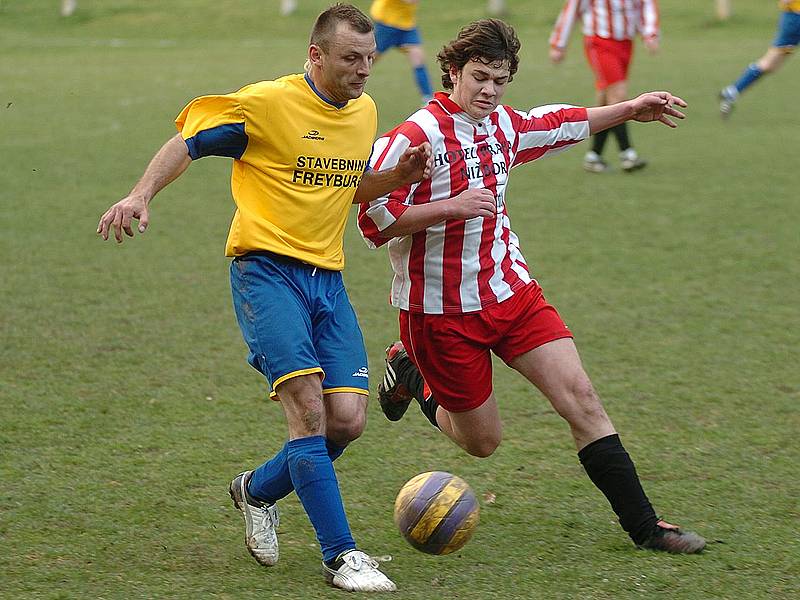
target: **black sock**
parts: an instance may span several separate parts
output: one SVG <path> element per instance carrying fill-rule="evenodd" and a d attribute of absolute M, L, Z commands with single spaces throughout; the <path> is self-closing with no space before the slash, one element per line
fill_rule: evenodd
<path fill-rule="evenodd" d="M 618 517 L 622 527 L 636 544 L 641 544 L 650 537 L 655 529 L 658 518 L 641 485 L 632 460 L 624 448 L 617 434 L 613 434 L 594 441 L 578 452 L 579 459 L 591 480 L 605 495 Z"/>
<path fill-rule="evenodd" d="M 618 125 L 611 129 L 616 137 L 619 147 L 620 151 L 624 151 L 631 147 L 630 141 L 629 139 L 627 125 L 626 123 L 621 123 L 623 124 Z"/>
<path fill-rule="evenodd" d="M 604 130 L 594 134 L 592 144 L 592 150 L 599 155 L 603 155 L 602 154 L 604 147 L 608 134 L 608 130 Z"/>
<path fill-rule="evenodd" d="M 436 413 L 438 406 L 430 391 L 426 389 L 424 379 L 415 364 L 408 358 L 397 362 L 395 366 L 395 371 L 398 382 L 402 383 L 411 394 L 418 402 L 423 413 L 426 417 L 435 427 L 439 428 L 436 418 Z"/>

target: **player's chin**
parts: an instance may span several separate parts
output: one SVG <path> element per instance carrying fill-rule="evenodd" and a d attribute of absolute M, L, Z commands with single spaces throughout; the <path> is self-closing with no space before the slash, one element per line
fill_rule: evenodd
<path fill-rule="evenodd" d="M 361 83 L 350 84 L 348 87 L 348 92 L 351 99 L 355 99 L 359 97 L 363 94 L 365 90 L 366 82 Z"/>

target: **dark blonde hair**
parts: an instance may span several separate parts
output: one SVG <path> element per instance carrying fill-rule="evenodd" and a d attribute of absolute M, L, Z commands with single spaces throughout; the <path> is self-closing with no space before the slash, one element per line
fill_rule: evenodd
<path fill-rule="evenodd" d="M 373 22 L 358 8 L 349 4 L 336 3 L 320 14 L 316 20 L 310 36 L 310 42 L 326 51 L 339 23 L 345 23 L 358 33 L 368 33 L 374 30 Z"/>
<path fill-rule="evenodd" d="M 456 39 L 444 46 L 437 56 L 438 61 L 443 72 L 442 83 L 445 89 L 453 89 L 453 84 L 450 78 L 450 68 L 455 67 L 460 72 L 469 61 L 476 60 L 487 64 L 508 61 L 510 75 L 508 81 L 512 81 L 518 67 L 521 44 L 513 28 L 503 21 L 496 19 L 483 19 L 472 23 L 461 29 Z"/>

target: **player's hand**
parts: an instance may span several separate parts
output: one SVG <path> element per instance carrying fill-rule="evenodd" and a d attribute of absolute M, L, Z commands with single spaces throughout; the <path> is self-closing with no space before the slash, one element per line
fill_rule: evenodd
<path fill-rule="evenodd" d="M 495 216 L 497 212 L 497 204 L 495 196 L 492 192 L 484 188 L 478 189 L 468 189 L 454 197 L 450 200 L 452 212 L 448 215 L 448 219 L 452 219 L 465 220 L 477 217 L 491 218 Z"/>
<path fill-rule="evenodd" d="M 644 37 L 643 41 L 646 48 L 650 54 L 654 54 L 658 52 L 659 48 L 659 40 L 657 36 Z"/>
<path fill-rule="evenodd" d="M 648 122 L 657 121 L 673 128 L 678 126 L 670 117 L 678 119 L 684 119 L 686 115 L 673 106 L 686 107 L 687 103 L 681 98 L 664 91 L 658 91 L 645 93 L 630 101 L 632 104 L 633 114 L 632 119 L 641 122 Z"/>
<path fill-rule="evenodd" d="M 557 64 L 561 62 L 564 58 L 566 53 L 565 49 L 561 48 L 551 47 L 549 51 L 549 56 L 550 60 L 553 64 Z"/>
<path fill-rule="evenodd" d="M 430 178 L 433 167 L 432 150 L 430 143 L 424 142 L 418 146 L 408 147 L 400 157 L 395 168 L 398 172 L 404 183 L 414 183 Z"/>
<path fill-rule="evenodd" d="M 149 215 L 147 202 L 142 196 L 131 194 L 109 208 L 101 217 L 96 231 L 106 241 L 109 236 L 109 230 L 113 228 L 115 238 L 118 244 L 123 242 L 122 231 L 129 237 L 134 235 L 131 225 L 132 218 L 138 220 L 138 233 L 144 233 L 149 223 Z"/>

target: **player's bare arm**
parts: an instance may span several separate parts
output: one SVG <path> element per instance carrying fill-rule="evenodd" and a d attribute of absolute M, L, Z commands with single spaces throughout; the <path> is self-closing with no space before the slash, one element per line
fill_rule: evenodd
<path fill-rule="evenodd" d="M 587 111 L 591 134 L 613 127 L 630 120 L 642 122 L 658 121 L 674 129 L 677 125 L 670 117 L 677 119 L 684 119 L 686 115 L 674 107 L 686 107 L 687 103 L 681 98 L 664 91 L 656 91 L 643 94 L 634 99 L 606 106 L 588 108 Z"/>
<path fill-rule="evenodd" d="M 427 141 L 422 144 L 407 148 L 393 168 L 380 171 L 369 170 L 365 173 L 356 191 L 353 203 L 362 203 L 369 202 L 387 194 L 398 188 L 408 184 L 417 182 L 430 178 L 433 165 L 431 146 Z"/>
<path fill-rule="evenodd" d="M 127 196 L 109 208 L 101 217 L 96 231 L 106 241 L 109 236 L 109 230 L 113 227 L 116 243 L 123 243 L 122 231 L 130 238 L 134 235 L 131 225 L 132 218 L 138 220 L 138 231 L 143 234 L 149 223 L 149 203 L 158 192 L 184 172 L 191 162 L 187 146 L 179 133 L 163 145 L 150 162 L 142 177 Z"/>
<path fill-rule="evenodd" d="M 497 203 L 494 194 L 485 188 L 469 189 L 451 198 L 423 204 L 409 206 L 401 216 L 391 225 L 381 232 L 381 237 L 390 238 L 413 234 L 439 222 L 450 220 L 465 220 L 477 217 L 491 218 L 495 216 L 497 211 Z"/>

